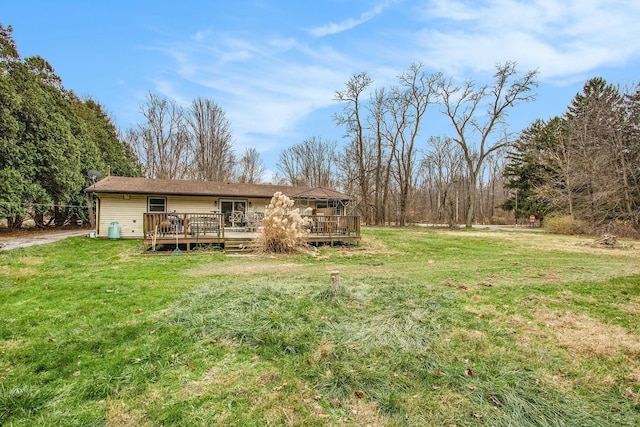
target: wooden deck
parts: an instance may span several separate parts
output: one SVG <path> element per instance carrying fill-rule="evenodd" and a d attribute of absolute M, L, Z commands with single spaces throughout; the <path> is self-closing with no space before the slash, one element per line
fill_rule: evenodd
<path fill-rule="evenodd" d="M 173 250 L 177 247 L 182 251 L 189 251 L 197 249 L 219 249 L 227 252 L 240 250 L 245 251 L 249 250 L 260 235 L 261 224 L 250 221 L 240 224 L 230 225 L 222 213 L 147 213 L 144 217 L 144 244 L 145 250 Z M 360 216 L 335 216 L 315 215 L 313 216 L 303 216 L 307 225 L 308 236 L 306 241 L 312 245 L 357 244 L 360 240 Z"/>

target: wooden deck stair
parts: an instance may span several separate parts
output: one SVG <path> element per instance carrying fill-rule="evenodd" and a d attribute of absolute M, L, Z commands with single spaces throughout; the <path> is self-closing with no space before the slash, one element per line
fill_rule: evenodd
<path fill-rule="evenodd" d="M 225 253 L 245 253 L 252 252 L 255 247 L 255 239 L 248 236 L 246 237 L 242 237 L 226 238 L 224 245 L 224 249 Z"/>

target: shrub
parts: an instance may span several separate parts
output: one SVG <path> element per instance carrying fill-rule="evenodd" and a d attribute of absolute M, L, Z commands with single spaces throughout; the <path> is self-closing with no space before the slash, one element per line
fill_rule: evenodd
<path fill-rule="evenodd" d="M 513 223 L 513 220 L 509 221 L 506 217 L 498 216 L 492 216 L 489 221 L 489 224 L 494 225 L 509 225 Z"/>
<path fill-rule="evenodd" d="M 266 210 L 263 222 L 263 231 L 258 240 L 259 248 L 266 252 L 279 253 L 288 253 L 297 252 L 306 247 L 306 238 L 307 232 L 304 226 L 304 221 L 297 210 L 289 211 L 294 202 L 285 195 L 280 192 L 276 192 Z"/>
<path fill-rule="evenodd" d="M 583 221 L 573 219 L 569 216 L 560 216 L 556 217 L 546 217 L 544 221 L 544 227 L 545 231 L 555 234 L 576 235 L 583 234 L 587 234 L 589 230 L 587 223 Z"/>

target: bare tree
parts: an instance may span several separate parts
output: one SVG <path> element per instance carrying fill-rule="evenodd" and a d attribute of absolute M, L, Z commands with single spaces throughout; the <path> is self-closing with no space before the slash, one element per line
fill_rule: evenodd
<path fill-rule="evenodd" d="M 495 209 L 507 200 L 509 192 L 505 190 L 504 170 L 506 161 L 506 150 L 502 149 L 494 152 L 487 158 L 481 176 L 486 177 L 486 183 L 481 177 L 480 208 L 480 214 L 483 219 L 490 222 L 496 215 Z"/>
<path fill-rule="evenodd" d="M 521 76 L 517 74 L 515 61 L 497 65 L 493 84 L 477 87 L 473 81 L 467 81 L 463 86 L 456 86 L 452 80 L 440 84 L 440 92 L 444 106 L 444 114 L 449 118 L 456 135 L 453 139 L 462 149 L 469 176 L 469 191 L 467 197 L 466 227 L 472 227 L 475 212 L 478 177 L 484 161 L 492 152 L 508 145 L 510 141 L 505 132 L 508 111 L 519 103 L 533 100 L 535 97 L 532 91 L 537 85 L 536 79 L 537 71 L 530 71 Z"/>
<path fill-rule="evenodd" d="M 257 149 L 253 147 L 249 147 L 243 153 L 237 165 L 238 166 L 237 179 L 239 183 L 257 184 L 263 181 L 266 170 L 263 162 Z"/>
<path fill-rule="evenodd" d="M 388 138 L 387 121 L 389 110 L 389 97 L 384 88 L 374 90 L 367 108 L 369 115 L 367 121 L 368 125 L 368 129 L 371 134 L 371 140 L 374 141 L 372 150 L 373 158 L 373 199 L 374 216 L 373 220 L 376 225 L 382 225 L 386 223 L 388 216 L 388 206 L 390 187 L 390 182 L 393 158 L 392 153 L 394 148 Z"/>
<path fill-rule="evenodd" d="M 345 159 L 355 162 L 355 174 L 354 178 L 357 182 L 360 210 L 366 223 L 371 223 L 372 216 L 370 207 L 371 177 L 371 169 L 368 164 L 371 159 L 368 152 L 367 141 L 364 131 L 363 102 L 362 97 L 373 81 L 365 71 L 361 73 L 353 75 L 346 84 L 345 90 L 336 91 L 334 100 L 345 104 L 341 114 L 336 114 L 334 118 L 337 124 L 346 128 L 346 136 L 350 138 L 350 142 L 346 152 L 350 155 Z"/>
<path fill-rule="evenodd" d="M 226 182 L 232 178 L 235 164 L 235 156 L 233 148 L 233 141 L 230 123 L 223 109 L 213 101 L 209 99 L 198 98 L 191 103 L 188 119 L 189 128 L 194 148 L 194 156 L 193 175 L 196 180 Z"/>
<path fill-rule="evenodd" d="M 278 170 L 281 172 L 291 185 L 299 185 L 319 187 L 331 187 L 336 184 L 337 172 L 337 154 L 336 149 L 337 145 L 336 141 L 323 140 L 322 138 L 314 136 L 306 139 L 301 143 L 288 148 L 281 152 L 277 166 Z"/>
<path fill-rule="evenodd" d="M 442 78 L 440 74 L 427 75 L 423 70 L 423 64 L 417 63 L 411 65 L 410 69 L 398 76 L 400 86 L 392 88 L 392 94 L 389 100 L 390 119 L 392 123 L 389 127 L 390 132 L 388 138 L 391 143 L 394 162 L 393 175 L 398 186 L 398 202 L 399 226 L 406 225 L 408 206 L 411 192 L 414 187 L 416 176 L 416 141 L 421 130 L 422 120 L 429 106 L 436 96 L 437 88 L 441 84 Z"/>
<path fill-rule="evenodd" d="M 453 226 L 456 220 L 456 210 L 458 199 L 460 181 L 463 174 L 464 164 L 461 149 L 451 138 L 443 137 L 431 137 L 429 141 L 427 151 L 421 162 L 420 168 L 423 176 L 423 191 L 432 192 L 434 196 L 431 203 L 433 212 L 431 216 L 435 222 L 443 221 Z"/>
<path fill-rule="evenodd" d="M 151 178 L 168 179 L 180 179 L 186 177 L 192 156 L 192 149 L 189 137 L 184 121 L 184 111 L 176 103 L 158 95 L 149 93 L 140 108 L 141 112 L 146 119 L 145 123 L 140 123 L 137 130 L 130 129 L 127 133 L 127 140 L 135 149 L 139 158 L 144 165 L 146 176 Z"/>

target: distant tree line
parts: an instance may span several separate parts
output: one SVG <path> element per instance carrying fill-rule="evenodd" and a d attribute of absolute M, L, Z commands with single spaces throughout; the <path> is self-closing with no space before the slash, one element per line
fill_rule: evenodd
<path fill-rule="evenodd" d="M 500 155 L 514 138 L 506 132 L 508 111 L 520 103 L 533 100 L 533 91 L 537 85 L 535 71 L 519 74 L 513 61 L 497 65 L 493 83 L 479 86 L 471 80 L 460 84 L 440 73 L 426 73 L 422 64 L 416 63 L 397 77 L 397 84 L 388 88 L 371 88 L 373 81 L 366 73 L 354 74 L 347 83 L 345 89 L 336 92 L 336 100 L 344 105 L 343 112 L 335 117 L 336 123 L 345 129 L 346 147 L 341 159 L 343 185 L 353 194 L 357 195 L 358 209 L 368 224 L 404 224 L 419 221 L 454 224 L 462 221 L 469 228 L 478 216 L 491 217 L 501 189 Z M 441 112 L 452 127 L 450 135 L 426 137 L 429 132 L 428 108 Z"/>

